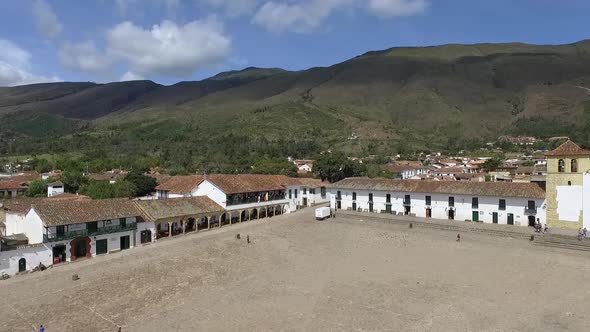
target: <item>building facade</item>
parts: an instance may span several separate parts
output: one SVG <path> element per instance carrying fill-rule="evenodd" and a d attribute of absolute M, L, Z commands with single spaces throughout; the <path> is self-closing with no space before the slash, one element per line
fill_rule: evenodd
<path fill-rule="evenodd" d="M 466 182 L 460 181 L 448 182 L 442 181 L 396 180 L 360 178 L 348 178 L 331 185 L 331 208 L 376 213 L 386 213 L 400 215 L 408 215 L 425 218 L 445 219 L 526 226 L 538 223 L 546 224 L 545 203 L 545 193 L 536 184 L 519 183 Z"/>
<path fill-rule="evenodd" d="M 546 153 L 547 161 L 546 189 L 547 193 L 547 217 L 549 226 L 553 227 L 577 229 L 581 227 L 585 227 L 590 228 L 590 176 L 588 172 L 590 169 L 590 151 L 583 149 L 570 140 L 567 141 L 552 151 Z M 585 214 L 589 214 L 586 218 Z"/>

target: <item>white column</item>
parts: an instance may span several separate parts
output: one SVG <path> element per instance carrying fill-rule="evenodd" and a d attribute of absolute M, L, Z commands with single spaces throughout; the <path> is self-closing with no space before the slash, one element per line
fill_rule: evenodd
<path fill-rule="evenodd" d="M 168 236 L 169 238 L 172 237 L 172 222 L 168 222 L 168 226 L 169 234 Z"/>

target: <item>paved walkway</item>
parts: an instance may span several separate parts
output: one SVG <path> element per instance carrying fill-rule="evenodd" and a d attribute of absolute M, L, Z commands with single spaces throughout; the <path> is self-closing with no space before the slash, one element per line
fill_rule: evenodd
<path fill-rule="evenodd" d="M 391 214 L 385 214 L 349 211 L 337 210 L 337 217 L 343 217 L 375 220 L 407 225 L 411 223 L 415 226 L 422 227 L 473 232 L 495 233 L 496 235 L 500 235 L 522 237 L 527 237 L 531 235 L 540 236 L 545 235 L 541 233 L 536 233 L 532 227 L 485 223 L 479 222 L 469 222 L 457 220 L 449 220 L 408 216 L 399 216 Z M 552 235 L 565 236 L 574 238 L 577 237 L 577 231 L 564 229 L 550 229 L 548 235 Z"/>

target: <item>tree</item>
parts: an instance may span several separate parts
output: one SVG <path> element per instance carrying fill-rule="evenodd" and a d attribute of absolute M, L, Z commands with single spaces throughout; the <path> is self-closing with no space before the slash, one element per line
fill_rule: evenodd
<path fill-rule="evenodd" d="M 134 184 L 126 180 L 122 180 L 112 184 L 108 181 L 92 181 L 85 185 L 81 189 L 81 193 L 93 199 L 103 199 L 123 197 L 134 197 L 136 194 L 136 188 Z"/>
<path fill-rule="evenodd" d="M 338 153 L 327 153 L 323 155 L 314 162 L 314 167 L 313 171 L 323 180 L 327 180 L 330 182 L 336 182 L 347 177 L 362 176 L 366 175 L 366 167 L 358 162 L 349 160 L 343 153 L 336 152 Z"/>
<path fill-rule="evenodd" d="M 72 193 L 75 193 L 79 191 L 81 186 L 88 183 L 88 179 L 79 171 L 66 171 L 61 174 L 60 181 L 64 183 L 65 191 Z"/>
<path fill-rule="evenodd" d="M 274 158 L 272 159 L 267 159 L 259 160 L 255 163 L 253 167 L 252 172 L 258 174 L 267 174 L 284 175 L 293 177 L 297 176 L 297 167 L 291 162 L 285 159 L 279 158 Z"/>
<path fill-rule="evenodd" d="M 494 158 L 489 159 L 483 164 L 482 165 L 482 169 L 487 172 L 493 171 L 497 169 L 502 163 L 502 160 L 498 158 L 494 157 Z"/>
<path fill-rule="evenodd" d="M 137 171 L 133 171 L 128 174 L 124 179 L 126 181 L 134 185 L 136 190 L 135 194 L 138 196 L 145 196 L 153 192 L 156 186 L 156 179 L 152 177 L 147 176 Z"/>
<path fill-rule="evenodd" d="M 47 197 L 47 190 L 48 190 L 47 186 L 50 181 L 48 180 L 35 180 L 31 182 L 30 183 L 26 192 L 25 193 L 26 196 L 31 197 Z"/>

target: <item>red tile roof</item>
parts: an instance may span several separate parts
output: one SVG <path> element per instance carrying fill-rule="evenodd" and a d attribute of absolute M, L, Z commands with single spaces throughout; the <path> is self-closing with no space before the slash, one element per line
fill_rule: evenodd
<path fill-rule="evenodd" d="M 76 224 L 130 217 L 137 217 L 142 214 L 132 200 L 126 199 L 118 199 L 89 200 L 91 199 L 73 200 L 44 201 L 32 204 L 31 208 L 37 213 L 45 225 L 61 225 Z"/>
<path fill-rule="evenodd" d="M 169 193 L 182 195 L 189 194 L 203 181 L 204 177 L 203 175 L 190 175 L 186 176 L 173 176 L 167 179 L 163 179 L 162 183 L 156 187 L 156 190 L 168 191 Z"/>
<path fill-rule="evenodd" d="M 278 190 L 284 190 L 286 185 L 290 183 L 295 183 L 296 179 L 280 175 L 270 175 L 248 174 L 242 174 L 238 175 L 213 175 L 207 176 L 207 180 L 213 184 L 225 193 L 228 194 L 241 193 L 258 192 Z"/>
<path fill-rule="evenodd" d="M 28 187 L 27 183 L 23 181 L 9 180 L 5 180 L 7 181 L 0 181 L 0 190 L 6 190 L 23 189 L 27 189 Z"/>
<path fill-rule="evenodd" d="M 197 196 L 197 197 L 151 200 L 146 200 L 134 201 L 134 203 L 139 209 L 144 220 L 149 221 L 155 221 L 165 219 L 189 217 L 196 217 L 204 214 L 215 213 L 220 214 L 224 212 L 224 209 L 206 196 Z"/>
<path fill-rule="evenodd" d="M 544 154 L 547 156 L 586 156 L 590 155 L 590 151 L 584 149 L 579 146 L 570 140 L 568 140 L 555 149 Z"/>
<path fill-rule="evenodd" d="M 410 180 L 395 180 L 379 178 L 348 178 L 330 185 L 330 187 L 336 189 L 379 190 L 380 191 L 405 192 L 432 193 L 454 194 L 463 195 L 504 197 L 545 198 L 545 192 L 537 184 L 531 183 L 486 182 L 456 181 L 432 181 Z"/>

